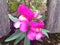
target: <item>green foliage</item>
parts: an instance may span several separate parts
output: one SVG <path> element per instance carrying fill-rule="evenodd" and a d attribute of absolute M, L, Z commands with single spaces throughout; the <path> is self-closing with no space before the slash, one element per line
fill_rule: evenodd
<path fill-rule="evenodd" d="M 42 29 L 42 33 L 49 38 L 48 33 L 49 31 L 45 29 Z"/>
<path fill-rule="evenodd" d="M 16 2 L 21 2 L 23 0 L 16 0 Z"/>
<path fill-rule="evenodd" d="M 31 6 L 34 6 L 36 9 L 41 11 L 41 13 L 45 13 L 46 10 L 47 12 L 47 5 L 46 7 L 47 0 L 31 0 Z"/>
<path fill-rule="evenodd" d="M 19 19 L 15 17 L 14 17 L 10 14 L 8 14 L 10 20 L 14 22 L 15 22 Z"/>
<path fill-rule="evenodd" d="M 9 5 L 9 11 L 12 12 L 16 12 L 18 7 L 18 3 L 16 2 L 10 2 Z"/>
<path fill-rule="evenodd" d="M 19 38 L 16 39 L 14 43 L 14 45 L 16 45 L 26 36 L 24 35 L 26 34 L 22 33 Z M 18 33 L 18 35 L 19 35 L 19 34 Z"/>
<path fill-rule="evenodd" d="M 6 42 L 11 41 L 17 39 L 19 37 L 21 36 L 19 35 L 23 34 L 18 30 L 10 36 L 4 41 Z"/>
<path fill-rule="evenodd" d="M 16 0 L 16 2 L 21 3 L 25 0 Z"/>
<path fill-rule="evenodd" d="M 30 39 L 29 41 L 27 37 L 25 37 L 24 44 L 25 45 L 30 45 Z"/>
<path fill-rule="evenodd" d="M 32 7 L 33 11 L 37 11 L 37 10 L 33 5 Z"/>

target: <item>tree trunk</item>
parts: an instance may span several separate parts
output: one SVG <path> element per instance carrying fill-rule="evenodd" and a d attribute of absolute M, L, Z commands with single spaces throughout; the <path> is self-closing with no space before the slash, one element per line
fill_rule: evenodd
<path fill-rule="evenodd" d="M 0 37 L 5 36 L 10 32 L 10 23 L 9 25 L 10 22 L 8 16 L 8 11 L 7 0 L 0 0 Z"/>
<path fill-rule="evenodd" d="M 51 32 L 49 33 L 60 33 L 60 0 L 48 0 L 48 5 L 47 18 L 46 29 L 47 29 Z"/>

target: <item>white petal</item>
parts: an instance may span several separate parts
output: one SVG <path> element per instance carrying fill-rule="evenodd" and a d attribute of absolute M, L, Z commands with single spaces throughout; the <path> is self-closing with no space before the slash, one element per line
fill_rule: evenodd
<path fill-rule="evenodd" d="M 36 35 L 36 40 L 37 40 L 41 39 L 41 35 L 39 34 Z"/>
<path fill-rule="evenodd" d="M 21 23 L 18 21 L 14 23 L 14 27 L 17 28 L 19 28 Z"/>

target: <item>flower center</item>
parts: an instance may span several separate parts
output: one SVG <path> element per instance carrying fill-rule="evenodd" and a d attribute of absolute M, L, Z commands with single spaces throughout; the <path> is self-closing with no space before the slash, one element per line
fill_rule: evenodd
<path fill-rule="evenodd" d="M 40 29 L 38 28 L 36 28 L 37 33 Z"/>
<path fill-rule="evenodd" d="M 22 15 L 18 18 L 21 20 L 26 20 L 26 17 Z"/>
<path fill-rule="evenodd" d="M 36 32 L 37 32 L 41 31 L 41 28 L 36 28 Z"/>

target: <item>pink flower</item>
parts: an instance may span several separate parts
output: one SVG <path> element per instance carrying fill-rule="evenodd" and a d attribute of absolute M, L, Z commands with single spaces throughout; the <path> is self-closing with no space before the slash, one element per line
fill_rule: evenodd
<path fill-rule="evenodd" d="M 19 5 L 18 9 L 18 13 L 24 16 L 29 20 L 32 20 L 34 16 L 34 12 L 32 10 L 28 9 L 28 7 L 24 5 Z"/>
<path fill-rule="evenodd" d="M 14 27 L 17 28 L 18 28 L 23 32 L 27 32 L 28 28 L 28 22 L 33 19 L 34 15 L 34 12 L 32 10 L 28 9 L 29 8 L 24 5 L 19 5 L 18 9 L 18 13 L 21 14 L 17 22 L 14 23 Z"/>
<path fill-rule="evenodd" d="M 14 23 L 14 27 L 17 28 L 21 29 L 20 30 L 20 31 L 25 32 L 27 32 L 28 28 L 28 19 L 22 16 L 20 16 L 17 22 Z"/>
<path fill-rule="evenodd" d="M 27 39 L 34 40 L 36 40 L 34 39 L 38 40 L 44 37 L 44 36 L 41 30 L 44 25 L 43 21 L 40 19 L 39 22 L 30 22 L 30 30 L 27 36 L 29 38 Z"/>

